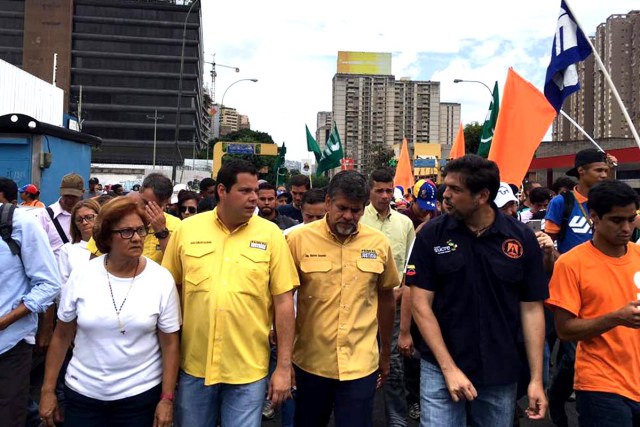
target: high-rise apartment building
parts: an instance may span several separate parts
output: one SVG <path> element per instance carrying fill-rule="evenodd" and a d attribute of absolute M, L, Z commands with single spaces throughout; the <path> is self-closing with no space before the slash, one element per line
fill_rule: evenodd
<path fill-rule="evenodd" d="M 317 118 L 316 133 L 315 138 L 321 149 L 324 149 L 324 145 L 328 139 L 331 132 L 332 126 L 332 112 L 317 112 Z"/>
<path fill-rule="evenodd" d="M 372 156 L 382 148 L 390 149 L 404 138 L 408 139 L 411 156 L 413 152 L 413 144 L 420 142 L 431 143 L 449 143 L 442 139 L 441 124 L 440 83 L 428 81 L 414 81 L 407 79 L 396 80 L 390 73 L 391 67 L 391 54 L 355 52 L 338 52 L 338 71 L 333 80 L 332 114 L 342 140 L 345 156 L 353 159 L 355 169 L 368 171 L 378 166 L 372 164 Z M 459 118 L 460 105 L 456 103 L 457 108 L 450 106 L 451 113 Z"/>
<path fill-rule="evenodd" d="M 458 103 L 452 103 L 446 102 L 444 103 L 440 103 L 440 122 L 439 129 L 440 131 L 439 142 L 442 144 L 452 145 L 456 136 L 461 122 L 461 105 Z"/>
<path fill-rule="evenodd" d="M 220 135 L 222 137 L 230 133 L 235 132 L 239 130 L 240 116 L 235 108 L 226 107 L 222 107 L 221 110 Z"/>
<path fill-rule="evenodd" d="M 203 85 L 203 55 L 200 2 L 195 4 L 188 0 L 46 0 L 0 0 L 0 58 L 46 81 L 52 82 L 55 54 L 57 69 L 55 73 L 56 85 L 65 91 L 65 112 L 80 118 L 83 131 L 101 137 L 103 142 L 99 150 L 92 152 L 92 162 L 151 164 L 153 150 L 157 139 L 157 164 L 171 164 L 174 159 L 178 101 L 180 106 L 178 142 L 182 152 L 190 152 L 195 142 L 198 148 L 205 147 L 210 119 L 205 108 Z M 148 118 L 156 113 L 163 118 L 156 123 Z M 181 93 L 179 88 L 181 59 L 183 59 Z"/>
<path fill-rule="evenodd" d="M 238 131 L 239 130 L 248 129 L 252 128 L 250 126 L 250 121 L 248 116 L 246 115 L 239 115 Z"/>
<path fill-rule="evenodd" d="M 404 78 L 394 81 L 393 116 L 393 142 L 400 142 L 404 137 L 408 140 L 410 151 L 416 142 L 440 142 L 440 83 L 428 81 L 414 81 Z"/>
<path fill-rule="evenodd" d="M 626 14 L 611 15 L 606 21 L 598 26 L 595 37 L 590 38 L 609 73 L 637 130 L 640 124 L 640 50 L 640 11 L 632 11 Z M 581 89 L 565 101 L 563 110 L 591 135 L 596 139 L 617 138 L 632 138 L 631 133 L 623 114 L 595 60 L 591 57 L 577 65 Z M 576 140 L 585 139 L 580 132 L 561 115 L 553 123 L 553 140 Z"/>

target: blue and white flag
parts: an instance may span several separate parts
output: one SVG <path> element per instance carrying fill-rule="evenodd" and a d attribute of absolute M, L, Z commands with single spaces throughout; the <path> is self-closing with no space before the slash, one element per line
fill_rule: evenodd
<path fill-rule="evenodd" d="M 552 48 L 550 63 L 547 70 L 544 89 L 544 94 L 552 106 L 559 112 L 565 99 L 574 92 L 580 89 L 576 63 L 585 59 L 593 52 L 583 32 L 576 22 L 564 0 L 562 1 Z"/>

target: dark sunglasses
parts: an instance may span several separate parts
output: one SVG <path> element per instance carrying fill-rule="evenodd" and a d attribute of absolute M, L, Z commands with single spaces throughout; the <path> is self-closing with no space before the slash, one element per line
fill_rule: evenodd
<path fill-rule="evenodd" d="M 180 206 L 180 212 L 184 213 L 188 211 L 188 213 L 192 214 L 196 214 L 197 212 L 197 208 L 192 206 Z"/>

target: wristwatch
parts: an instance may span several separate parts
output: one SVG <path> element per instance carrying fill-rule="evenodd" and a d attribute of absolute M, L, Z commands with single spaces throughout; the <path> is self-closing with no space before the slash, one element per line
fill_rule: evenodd
<path fill-rule="evenodd" d="M 165 229 L 154 233 L 154 235 L 157 239 L 161 240 L 166 238 L 169 236 L 170 232 L 169 230 L 165 228 Z"/>

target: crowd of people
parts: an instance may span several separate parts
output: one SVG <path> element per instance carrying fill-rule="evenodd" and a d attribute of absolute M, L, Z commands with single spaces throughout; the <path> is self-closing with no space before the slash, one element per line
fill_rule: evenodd
<path fill-rule="evenodd" d="M 0 177 L 0 421 L 6 426 L 239 426 L 256 427 L 280 410 L 282 427 L 327 426 L 332 416 L 337 427 L 373 426 L 375 393 L 381 389 L 387 426 L 406 426 L 412 417 L 423 426 L 516 426 L 521 416 L 539 420 L 549 415 L 556 426 L 568 426 L 565 403 L 575 391 L 580 426 L 636 426 L 640 421 L 640 249 L 636 243 L 638 196 L 630 186 L 614 179 L 615 158 L 593 149 L 576 154 L 574 168 L 549 188 L 528 180 L 521 188 L 501 181 L 497 164 L 472 154 L 447 162 L 441 185 L 422 178 L 410 189 L 395 188 L 393 172 L 383 168 L 366 176 L 354 170 L 335 173 L 326 189 L 313 188 L 307 175 L 292 176 L 288 188 L 260 180 L 254 164 L 237 158 L 224 163 L 215 180 L 201 180 L 198 193 L 155 172 L 146 176 L 139 188 L 124 195 L 123 186 L 112 185 L 106 194 L 92 177 L 86 190 L 83 178 L 73 172 L 62 177 L 58 201 L 45 207 L 34 184 L 19 187 L 10 179 Z M 37 364 L 45 364 L 38 403 L 30 391 L 31 373 Z M 516 403 L 526 396 L 524 409 Z"/>

